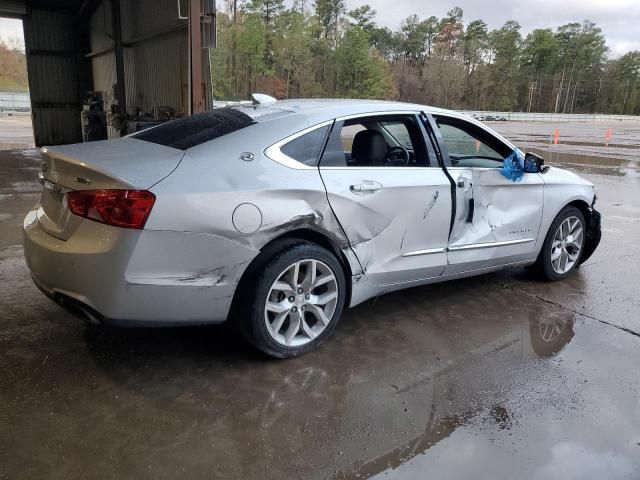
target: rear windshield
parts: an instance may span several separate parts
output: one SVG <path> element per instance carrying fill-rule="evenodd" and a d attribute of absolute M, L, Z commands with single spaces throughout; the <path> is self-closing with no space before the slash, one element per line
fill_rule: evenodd
<path fill-rule="evenodd" d="M 256 122 L 253 118 L 233 107 L 229 107 L 196 114 L 169 122 L 133 135 L 133 138 L 181 150 L 185 150 L 250 126 Z"/>

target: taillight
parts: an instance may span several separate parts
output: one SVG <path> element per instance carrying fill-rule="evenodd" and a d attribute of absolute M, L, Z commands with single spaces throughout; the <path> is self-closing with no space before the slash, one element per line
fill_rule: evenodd
<path fill-rule="evenodd" d="M 74 214 L 95 221 L 109 225 L 125 228 L 143 229 L 155 201 L 155 195 L 149 191 L 141 190 L 113 190 L 88 190 L 72 191 L 67 193 L 67 201 L 70 211 Z"/>

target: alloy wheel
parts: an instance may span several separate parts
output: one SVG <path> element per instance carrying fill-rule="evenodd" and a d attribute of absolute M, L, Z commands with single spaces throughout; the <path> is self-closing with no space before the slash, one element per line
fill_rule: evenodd
<path fill-rule="evenodd" d="M 339 295 L 338 284 L 335 274 L 328 265 L 319 260 L 311 259 L 304 259 L 294 263 L 283 270 L 272 285 L 267 296 L 264 312 L 264 317 L 267 330 L 272 339 L 281 345 L 288 347 L 300 347 L 314 340 L 328 327 L 335 312 Z"/>
<path fill-rule="evenodd" d="M 582 248 L 584 235 L 583 234 L 583 226 L 581 220 L 575 216 L 570 216 L 562 221 L 553 238 L 551 249 L 551 264 L 553 269 L 556 273 L 561 275 L 570 271 L 579 259 Z"/>

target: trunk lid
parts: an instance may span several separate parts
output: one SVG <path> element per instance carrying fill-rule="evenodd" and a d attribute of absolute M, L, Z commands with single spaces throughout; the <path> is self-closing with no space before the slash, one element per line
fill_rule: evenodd
<path fill-rule="evenodd" d="M 170 174 L 178 165 L 185 152 L 180 150 L 127 137 L 120 139 L 42 148 L 42 169 L 40 176 L 43 189 L 37 216 L 41 227 L 51 235 L 64 240 L 68 238 L 83 219 L 69 212 L 66 200 L 65 193 L 72 190 L 121 189 L 147 189 Z"/>

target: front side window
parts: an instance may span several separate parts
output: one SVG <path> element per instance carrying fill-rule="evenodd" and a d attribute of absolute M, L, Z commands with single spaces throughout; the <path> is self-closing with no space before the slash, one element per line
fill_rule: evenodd
<path fill-rule="evenodd" d="M 511 153 L 511 149 L 489 133 L 476 126 L 460 120 L 436 118 L 436 122 L 448 151 L 452 166 L 465 167 L 502 168 L 503 160 Z"/>
<path fill-rule="evenodd" d="M 405 148 L 413 149 L 413 146 L 410 135 L 409 130 L 406 125 L 402 122 L 398 121 L 383 121 L 385 122 L 380 122 L 383 127 L 389 134 L 393 136 L 396 141 L 401 145 L 407 147 Z"/>
<path fill-rule="evenodd" d="M 364 117 L 335 123 L 331 133 L 321 161 L 321 166 L 360 167 L 382 167 L 427 166 L 427 153 L 421 131 L 414 115 L 392 115 L 394 116 Z"/>

